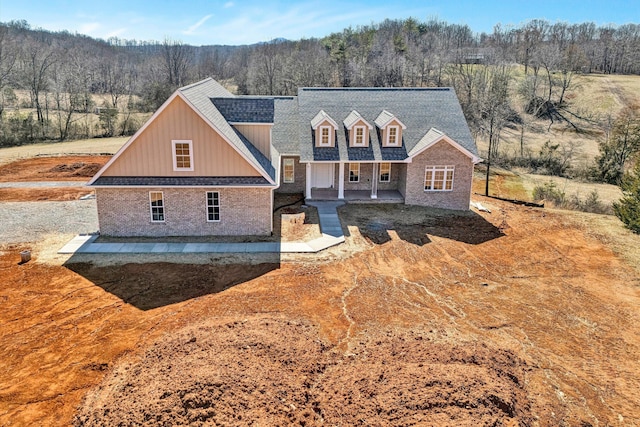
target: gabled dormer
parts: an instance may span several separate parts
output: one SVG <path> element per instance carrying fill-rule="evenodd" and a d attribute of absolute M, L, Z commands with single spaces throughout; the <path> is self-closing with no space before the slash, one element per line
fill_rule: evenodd
<path fill-rule="evenodd" d="M 343 123 L 348 132 L 349 147 L 369 147 L 369 133 L 373 128 L 357 111 L 353 110 L 345 119 Z"/>
<path fill-rule="evenodd" d="M 336 122 L 325 112 L 322 109 L 311 121 L 311 126 L 315 134 L 315 147 L 335 147 L 335 137 L 338 126 Z"/>
<path fill-rule="evenodd" d="M 376 126 L 380 129 L 382 146 L 385 147 L 400 147 L 402 144 L 402 131 L 407 128 L 400 120 L 391 113 L 385 110 L 383 110 L 375 121 Z"/>

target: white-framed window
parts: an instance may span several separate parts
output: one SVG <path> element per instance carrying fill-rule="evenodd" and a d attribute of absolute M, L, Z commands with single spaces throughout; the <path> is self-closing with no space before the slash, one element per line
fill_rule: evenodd
<path fill-rule="evenodd" d="M 149 191 L 150 208 L 151 222 L 165 222 L 164 203 L 163 196 L 163 192 L 159 191 L 154 191 L 150 192 Z"/>
<path fill-rule="evenodd" d="M 349 182 L 359 182 L 360 167 L 360 163 L 349 163 Z"/>
<path fill-rule="evenodd" d="M 216 222 L 220 221 L 220 197 L 219 192 L 215 191 L 207 192 L 206 195 L 207 218 L 207 222 Z"/>
<path fill-rule="evenodd" d="M 426 166 L 425 177 L 424 191 L 450 191 L 453 189 L 454 171 L 454 166 Z"/>
<path fill-rule="evenodd" d="M 379 181 L 382 182 L 390 182 L 391 172 L 391 163 L 380 163 L 380 170 Z"/>
<path fill-rule="evenodd" d="M 174 171 L 193 171 L 193 155 L 192 140 L 172 140 L 173 162 L 173 167 Z"/>
<path fill-rule="evenodd" d="M 354 137 L 353 146 L 366 146 L 365 133 L 365 127 L 363 126 L 358 126 L 354 127 Z"/>
<path fill-rule="evenodd" d="M 332 144 L 332 140 L 331 135 L 332 127 L 330 126 L 321 126 L 319 129 L 319 134 L 320 140 L 318 145 L 321 146 L 331 146 Z"/>
<path fill-rule="evenodd" d="M 283 159 L 283 179 L 284 183 L 293 183 L 295 182 L 295 178 L 294 159 Z"/>
<path fill-rule="evenodd" d="M 386 144 L 390 146 L 394 146 L 399 145 L 399 134 L 398 136 L 399 131 L 399 127 L 397 126 L 389 126 L 387 129 L 387 133 Z"/>

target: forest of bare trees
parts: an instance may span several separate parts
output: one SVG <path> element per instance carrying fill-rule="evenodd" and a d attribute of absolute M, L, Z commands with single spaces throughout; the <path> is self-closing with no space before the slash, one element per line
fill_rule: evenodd
<path fill-rule="evenodd" d="M 154 111 L 179 86 L 210 76 L 222 81 L 242 94 L 293 95 L 301 86 L 454 86 L 472 131 L 488 138 L 492 150 L 497 151 L 502 127 L 509 121 L 516 122 L 524 129 L 529 119 L 513 112 L 507 91 L 511 83 L 511 71 L 516 64 L 524 68 L 525 78 L 517 88 L 531 117 L 546 117 L 550 123 L 564 120 L 571 122 L 571 113 L 563 110 L 564 99 L 576 73 L 640 74 L 640 25 L 598 26 L 592 23 L 570 24 L 534 20 L 515 27 L 496 26 L 491 34 L 475 33 L 466 25 L 450 24 L 434 19 L 423 22 L 410 18 L 405 20 L 386 20 L 378 24 L 348 29 L 319 39 L 275 40 L 248 46 L 189 46 L 177 40 L 146 42 L 113 38 L 105 41 L 76 34 L 33 29 L 24 20 L 0 24 L 0 145 L 24 144 L 31 141 L 131 134 L 140 125 L 137 113 Z M 103 95 L 98 103 L 94 95 Z"/>

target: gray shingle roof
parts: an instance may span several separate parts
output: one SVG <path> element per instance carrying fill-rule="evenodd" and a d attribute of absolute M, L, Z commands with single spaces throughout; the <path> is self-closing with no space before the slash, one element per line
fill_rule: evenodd
<path fill-rule="evenodd" d="M 275 169 L 272 164 L 271 160 L 266 157 L 234 129 L 212 102 L 212 98 L 233 98 L 234 96 L 214 80 L 209 78 L 198 83 L 178 89 L 184 98 L 205 117 L 209 120 L 214 127 L 233 144 L 235 148 L 247 158 L 256 168 L 261 169 L 275 181 Z"/>
<path fill-rule="evenodd" d="M 468 127 L 455 93 L 452 88 L 301 88 L 298 93 L 299 123 L 298 127 L 301 161 L 381 161 L 404 160 L 413 149 L 425 136 L 432 127 L 444 133 L 474 155 L 477 155 L 477 149 Z M 349 148 L 346 135 L 341 126 L 337 134 L 337 143 L 335 148 L 315 148 L 310 122 L 322 109 L 333 119 L 341 122 L 355 109 L 368 123 L 374 123 L 384 110 L 388 111 L 407 127 L 403 130 L 402 147 L 390 148 L 381 146 L 380 132 L 376 126 L 370 133 L 370 148 Z"/>
<path fill-rule="evenodd" d="M 153 177 L 131 176 L 126 177 L 108 176 L 101 176 L 91 185 L 96 186 L 148 186 L 152 187 L 175 186 L 201 186 L 205 187 L 210 186 L 268 186 L 272 185 L 263 177 Z"/>
<path fill-rule="evenodd" d="M 274 123 L 274 98 L 241 97 L 231 98 L 226 97 L 224 98 L 212 98 L 211 100 L 218 110 L 224 117 L 228 121 L 232 123 Z"/>
<path fill-rule="evenodd" d="M 272 128 L 272 145 L 282 154 L 299 155 L 299 143 L 298 106 L 297 97 L 276 97 L 274 100 L 274 125 Z"/>

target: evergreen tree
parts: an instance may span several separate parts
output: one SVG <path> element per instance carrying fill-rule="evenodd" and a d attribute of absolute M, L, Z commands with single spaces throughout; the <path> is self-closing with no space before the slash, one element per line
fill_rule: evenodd
<path fill-rule="evenodd" d="M 618 202 L 614 202 L 613 207 L 616 216 L 624 223 L 626 227 L 630 229 L 634 232 L 640 234 L 640 159 L 637 160 L 634 170 L 624 175 L 621 184 L 621 188 L 623 192 L 623 196 Z"/>

